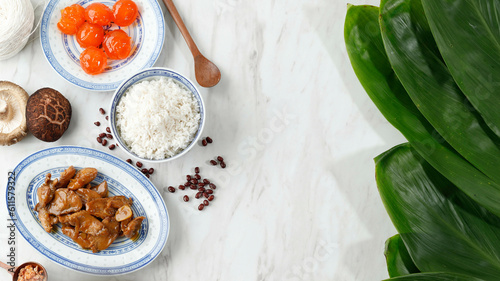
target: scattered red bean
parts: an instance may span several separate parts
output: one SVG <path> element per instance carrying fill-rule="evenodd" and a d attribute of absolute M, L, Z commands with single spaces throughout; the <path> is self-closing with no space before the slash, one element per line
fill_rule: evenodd
<path fill-rule="evenodd" d="M 207 141 L 206 140 L 202 140 L 202 144 L 203 146 L 207 146 Z"/>
<path fill-rule="evenodd" d="M 221 168 L 224 168 L 222 169 L 226 168 L 226 166 L 225 162 L 221 162 L 220 164 Z"/>
<path fill-rule="evenodd" d="M 187 186 L 187 187 L 192 185 L 191 182 L 187 181 L 189 182 L 187 182 L 183 185 Z"/>
<path fill-rule="evenodd" d="M 99 136 L 101 138 L 105 138 L 106 137 L 106 133 L 100 133 Z"/>
<path fill-rule="evenodd" d="M 127 163 L 132 164 L 132 160 L 131 159 L 127 159 L 126 162 L 129 162 Z"/>
<path fill-rule="evenodd" d="M 190 189 L 195 190 L 197 189 L 197 185 L 192 185 L 191 184 Z"/>
<path fill-rule="evenodd" d="M 106 127 L 106 132 L 111 133 L 110 127 Z"/>
<path fill-rule="evenodd" d="M 213 194 L 213 190 L 212 189 L 208 189 L 205 191 L 209 194 Z"/>
<path fill-rule="evenodd" d="M 196 174 L 195 177 L 198 181 L 199 180 L 201 179 L 201 176 L 198 174 Z"/>
<path fill-rule="evenodd" d="M 148 174 L 144 175 L 148 178 L 150 178 L 150 175 Z"/>
<path fill-rule="evenodd" d="M 217 156 L 217 159 L 219 162 L 223 162 L 224 160 L 221 156 Z"/>
<path fill-rule="evenodd" d="M 198 180 L 197 179 L 193 179 L 192 178 L 191 183 L 195 185 L 198 184 Z"/>
<path fill-rule="evenodd" d="M 98 121 L 93 123 L 97 126 L 100 126 L 102 124 Z"/>
<path fill-rule="evenodd" d="M 200 168 L 199 167 L 195 167 L 195 169 L 194 169 L 196 174 L 200 173 Z"/>
<path fill-rule="evenodd" d="M 109 146 L 110 151 L 111 150 L 114 150 L 116 146 L 117 145 L 113 144 Z"/>
<path fill-rule="evenodd" d="M 201 203 L 198 207 L 198 210 L 201 211 L 204 209 L 204 205 L 202 204 Z"/>
<path fill-rule="evenodd" d="M 203 187 L 206 185 L 204 183 L 200 182 L 199 182 L 197 186 L 199 187 Z"/>
<path fill-rule="evenodd" d="M 186 203 L 187 202 L 189 201 L 189 196 L 185 195 L 184 194 L 183 199 Z"/>
<path fill-rule="evenodd" d="M 169 186 L 168 189 L 169 192 L 174 193 L 175 192 L 175 188 L 173 186 Z"/>
<path fill-rule="evenodd" d="M 144 174 L 148 174 L 148 169 L 144 168 L 140 171 Z"/>
<path fill-rule="evenodd" d="M 113 139 L 113 138 L 112 134 L 108 134 L 106 135 L 108 139 Z"/>
<path fill-rule="evenodd" d="M 195 198 L 197 199 L 201 198 L 202 194 L 202 192 L 198 192 L 197 194 L 196 192 Z"/>
<path fill-rule="evenodd" d="M 212 143 L 214 141 L 209 137 L 207 135 L 206 140 L 208 143 Z"/>
<path fill-rule="evenodd" d="M 209 205 L 209 201 L 208 200 L 204 200 L 203 203 L 203 205 L 208 206 Z"/>
<path fill-rule="evenodd" d="M 205 190 L 205 188 L 203 187 L 199 187 L 198 190 L 200 192 L 204 192 Z"/>
<path fill-rule="evenodd" d="M 211 183 L 210 182 L 208 179 L 203 179 L 203 183 L 207 185 Z"/>
<path fill-rule="evenodd" d="M 137 163 L 136 161 L 136 166 L 140 168 L 142 168 L 143 164 L 142 163 L 138 161 Z"/>
<path fill-rule="evenodd" d="M 97 141 L 98 143 L 102 143 L 102 139 L 99 137 L 97 137 Z"/>
<path fill-rule="evenodd" d="M 216 189 L 216 185 L 212 183 L 210 183 L 209 186 L 211 189 Z"/>
<path fill-rule="evenodd" d="M 178 189 L 179 188 L 181 190 L 185 190 L 185 186 L 183 185 L 179 185 Z"/>
<path fill-rule="evenodd" d="M 203 192 L 203 196 L 206 198 L 209 198 L 209 194 L 207 192 Z"/>
<path fill-rule="evenodd" d="M 218 164 L 217 163 L 215 160 L 211 160 L 210 163 L 211 164 L 214 166 Z"/>
<path fill-rule="evenodd" d="M 208 199 L 210 201 L 214 200 L 214 195 L 210 195 Z"/>
<path fill-rule="evenodd" d="M 105 119 L 108 120 L 109 120 L 109 116 L 106 116 Z"/>
<path fill-rule="evenodd" d="M 154 172 L 154 168 L 151 168 L 148 170 L 149 174 L 153 174 Z"/>
<path fill-rule="evenodd" d="M 191 175 L 186 175 L 186 177 L 187 181 L 191 181 L 192 178 Z"/>
<path fill-rule="evenodd" d="M 102 108 L 100 108 L 99 111 L 102 115 L 105 115 L 105 110 Z"/>
<path fill-rule="evenodd" d="M 107 145 L 107 140 L 105 139 L 102 140 L 102 145 L 105 146 Z"/>

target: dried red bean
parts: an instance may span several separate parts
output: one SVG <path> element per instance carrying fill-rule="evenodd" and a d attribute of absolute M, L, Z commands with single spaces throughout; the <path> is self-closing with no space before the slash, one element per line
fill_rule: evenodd
<path fill-rule="evenodd" d="M 113 139 L 113 138 L 112 134 L 108 134 L 106 135 L 108 139 Z"/>
<path fill-rule="evenodd" d="M 195 177 L 198 181 L 199 180 L 201 179 L 201 176 L 198 174 L 196 174 Z"/>
<path fill-rule="evenodd" d="M 209 201 L 208 200 L 204 200 L 203 203 L 206 207 L 207 206 L 209 205 Z"/>
<path fill-rule="evenodd" d="M 102 139 L 100 137 L 96 137 L 98 138 L 96 139 L 98 143 L 102 143 Z"/>
<path fill-rule="evenodd" d="M 111 133 L 111 131 L 110 127 L 106 127 L 106 132 Z"/>
<path fill-rule="evenodd" d="M 214 195 L 210 195 L 208 199 L 210 201 L 214 200 Z"/>
<path fill-rule="evenodd" d="M 184 184 L 186 187 L 193 185 L 191 183 L 191 182 L 189 182 L 189 181 Z"/>
<path fill-rule="evenodd" d="M 203 146 L 207 146 L 207 141 L 206 140 L 202 140 L 202 144 Z"/>
<path fill-rule="evenodd" d="M 211 189 L 216 189 L 216 185 L 212 183 L 210 183 L 209 186 Z"/>
<path fill-rule="evenodd" d="M 195 173 L 198 173 L 196 174 L 200 173 L 200 168 L 199 167 L 195 167 L 195 170 L 194 168 Z"/>
<path fill-rule="evenodd" d="M 98 121 L 93 123 L 97 126 L 100 126 L 102 124 Z"/>
<path fill-rule="evenodd" d="M 225 162 L 221 162 L 220 164 L 221 168 L 224 168 L 222 169 L 226 168 L 226 166 Z"/>
<path fill-rule="evenodd" d="M 195 190 L 197 189 L 197 185 L 192 185 L 191 184 L 190 189 Z"/>
<path fill-rule="evenodd" d="M 209 194 L 207 192 L 203 192 L 203 196 L 206 198 L 209 198 Z"/>
<path fill-rule="evenodd" d="M 198 180 L 196 179 L 192 179 L 191 182 L 193 184 L 198 184 Z"/>
<path fill-rule="evenodd" d="M 218 164 L 217 163 L 215 160 L 211 160 L 210 163 L 211 164 L 214 166 Z"/>
<path fill-rule="evenodd" d="M 148 178 L 150 178 L 150 175 L 148 174 L 144 175 Z"/>
<path fill-rule="evenodd" d="M 208 179 L 203 179 L 203 183 L 207 185 L 211 183 L 210 182 Z"/>
<path fill-rule="evenodd" d="M 203 187 L 199 187 L 198 190 L 200 192 L 204 192 L 205 190 L 205 188 Z"/>
<path fill-rule="evenodd" d="M 187 181 L 191 181 L 192 178 L 191 175 L 186 175 L 186 177 Z"/>
<path fill-rule="evenodd" d="M 107 140 L 105 139 L 102 140 L 102 145 L 105 146 L 107 145 Z"/>
<path fill-rule="evenodd" d="M 185 190 L 185 186 L 184 185 L 180 185 L 177 187 L 181 190 Z"/>
<path fill-rule="evenodd" d="M 108 120 L 109 120 L 109 116 L 106 116 L 105 119 Z"/>
<path fill-rule="evenodd" d="M 201 198 L 202 194 L 202 192 L 198 192 L 197 194 L 196 192 L 195 198 L 197 199 Z"/>
<path fill-rule="evenodd" d="M 175 192 L 175 188 L 173 186 L 169 186 L 168 189 L 169 192 L 174 193 Z"/>
<path fill-rule="evenodd" d="M 106 133 L 100 133 L 99 136 L 101 138 L 105 138 L 106 137 Z"/>
<path fill-rule="evenodd" d="M 217 156 L 217 159 L 219 162 L 223 162 L 224 160 L 221 156 Z"/>
<path fill-rule="evenodd" d="M 130 164 L 132 164 L 132 160 L 131 159 L 127 159 L 126 162 Z"/>
<path fill-rule="evenodd" d="M 109 146 L 110 151 L 111 150 L 114 150 L 116 146 L 117 145 L 113 144 Z"/>
<path fill-rule="evenodd" d="M 189 201 L 189 196 L 185 195 L 184 194 L 183 199 L 186 203 L 187 202 Z"/>
<path fill-rule="evenodd" d="M 105 110 L 103 108 L 99 108 L 99 112 L 103 115 L 105 115 Z"/>
<path fill-rule="evenodd" d="M 154 168 L 150 168 L 148 172 L 150 173 L 148 174 L 153 174 L 154 172 Z"/>
<path fill-rule="evenodd" d="M 142 162 L 138 162 L 140 161 L 136 162 L 136 166 L 140 168 L 142 168 L 143 165 Z"/>
<path fill-rule="evenodd" d="M 148 169 L 144 168 L 140 171 L 144 174 L 148 174 Z"/>
<path fill-rule="evenodd" d="M 213 194 L 213 190 L 211 189 L 209 189 L 205 191 L 209 194 Z"/>
<path fill-rule="evenodd" d="M 206 185 L 204 183 L 200 182 L 199 182 L 197 186 L 199 187 L 203 187 Z"/>
<path fill-rule="evenodd" d="M 208 143 L 212 143 L 214 141 L 209 137 L 207 135 L 206 140 Z"/>
<path fill-rule="evenodd" d="M 204 209 L 204 205 L 202 204 L 201 203 L 198 207 L 198 210 L 201 211 Z"/>

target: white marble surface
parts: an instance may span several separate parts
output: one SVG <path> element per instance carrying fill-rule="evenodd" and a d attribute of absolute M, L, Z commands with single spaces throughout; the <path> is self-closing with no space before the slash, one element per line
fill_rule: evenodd
<path fill-rule="evenodd" d="M 176 3 L 201 51 L 221 68 L 223 78 L 219 85 L 211 89 L 201 89 L 208 110 L 205 134 L 214 138 L 214 144 L 206 148 L 196 147 L 182 158 L 170 163 L 152 166 L 157 170 L 151 181 L 161 190 L 166 186 L 179 183 L 193 167 L 200 165 L 205 175 L 218 183 L 217 198 L 205 211 L 199 213 L 194 202 L 184 203 L 181 199 L 183 193 L 163 193 L 171 218 L 171 232 L 164 251 L 152 264 L 134 273 L 117 277 L 100 278 L 70 271 L 48 260 L 34 249 L 17 233 L 17 262 L 38 261 L 45 265 L 53 281 L 66 280 L 380 280 L 388 277 L 383 254 L 384 240 L 396 233 L 382 205 L 375 183 L 373 158 L 394 145 L 404 141 L 403 137 L 387 123 L 369 99 L 357 80 L 350 66 L 343 41 L 343 26 L 347 2 L 343 0 L 198 0 L 180 1 Z M 60 145 L 80 145 L 105 150 L 94 139 L 101 130 L 92 124 L 100 118 L 98 107 L 108 107 L 112 92 L 90 92 L 73 86 L 57 75 L 45 60 L 38 40 L 33 40 L 20 54 L 9 60 L 0 62 L 0 80 L 9 80 L 22 86 L 30 94 L 43 87 L 52 87 L 63 93 L 73 105 L 73 118 L 69 129 L 62 139 L 54 143 L 43 143 L 31 135 L 12 147 L 0 147 L 0 193 L 4 197 L 8 173 L 20 160 L 40 149 Z M 166 17 L 167 28 L 164 48 L 156 66 L 170 67 L 195 80 L 192 58 L 177 28 L 167 12 Z M 0 260 L 7 260 L 7 219 L 5 202 L 4 198 L 0 202 Z M 216 169 L 206 164 L 206 159 L 222 154 L 228 162 L 227 170 Z M 379 1 L 350 1 L 355 4 L 377 4 Z M 0 280 L 9 280 L 9 275 L 2 270 Z M 119 149 L 111 153 L 127 159 Z"/>

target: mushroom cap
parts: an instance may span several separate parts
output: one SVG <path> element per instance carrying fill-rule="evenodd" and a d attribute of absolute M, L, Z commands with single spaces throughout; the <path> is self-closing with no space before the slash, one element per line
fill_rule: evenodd
<path fill-rule="evenodd" d="M 4 146 L 14 144 L 21 140 L 26 136 L 28 132 L 26 118 L 26 107 L 29 96 L 25 90 L 19 86 L 11 82 L 5 81 L 0 81 L 0 145 Z"/>
<path fill-rule="evenodd" d="M 69 126 L 72 114 L 72 110 L 70 102 L 58 91 L 50 88 L 41 88 L 29 97 L 26 108 L 27 125 L 30 132 L 37 138 L 43 141 L 50 142 L 56 141 L 62 136 Z"/>

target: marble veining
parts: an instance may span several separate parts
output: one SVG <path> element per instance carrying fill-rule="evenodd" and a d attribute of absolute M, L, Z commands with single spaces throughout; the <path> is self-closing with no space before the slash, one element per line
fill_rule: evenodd
<path fill-rule="evenodd" d="M 206 102 L 207 122 L 204 133 L 215 140 L 209 147 L 198 146 L 181 158 L 171 163 L 151 165 L 156 171 L 151 180 L 162 193 L 171 217 L 171 232 L 165 248 L 159 257 L 146 268 L 124 276 L 100 278 L 67 270 L 43 257 L 17 233 L 17 263 L 33 260 L 43 263 L 49 272 L 51 281 L 76 280 L 325 280 L 347 281 L 380 280 L 388 277 L 383 254 L 384 243 L 395 231 L 384 209 L 375 185 L 373 157 L 406 140 L 388 124 L 372 103 L 357 80 L 349 62 L 343 40 L 343 28 L 347 2 L 327 0 L 202 0 L 174 1 L 202 53 L 217 64 L 222 72 L 221 84 L 211 89 L 199 88 Z M 0 63 L 0 79 L 20 84 L 30 94 L 43 87 L 52 87 L 64 94 L 73 105 L 73 118 L 69 129 L 61 140 L 55 143 L 43 143 L 31 135 L 12 147 L 0 147 L 0 193 L 4 195 L 8 172 L 22 159 L 35 151 L 57 145 L 78 145 L 109 151 L 98 144 L 94 137 L 104 129 L 93 125 L 95 121 L 106 122 L 98 112 L 99 107 L 108 109 L 113 92 L 90 92 L 72 85 L 59 76 L 45 61 L 36 32 L 31 41 L 19 55 Z M 192 57 L 177 28 L 161 2 L 166 21 L 166 35 L 164 47 L 155 66 L 165 66 L 176 70 L 195 81 Z M 195 166 L 200 166 L 203 174 L 217 184 L 216 199 L 202 213 L 197 210 L 194 198 L 188 203 L 183 202 L 181 191 L 173 194 L 163 191 L 166 186 L 179 184 Z M 4 200 L 0 200 L 0 260 L 5 261 L 7 253 L 7 215 Z M 206 162 L 220 154 L 226 159 L 228 169 L 210 167 Z M 376 0 L 355 0 L 353 4 L 379 4 Z M 126 160 L 126 154 L 115 149 L 112 154 Z M 8 280 L 9 275 L 2 270 L 0 280 Z"/>

